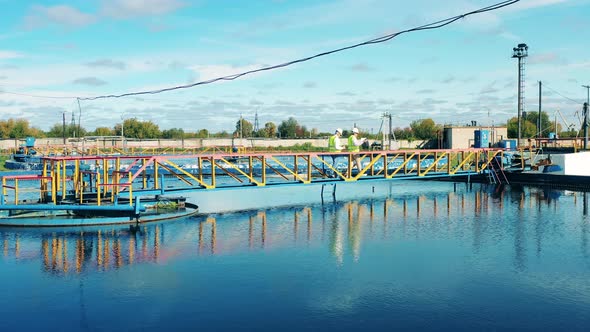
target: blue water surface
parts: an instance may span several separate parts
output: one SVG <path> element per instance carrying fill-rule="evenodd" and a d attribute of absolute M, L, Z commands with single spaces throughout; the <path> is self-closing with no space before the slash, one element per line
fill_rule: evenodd
<path fill-rule="evenodd" d="M 330 200 L 322 204 L 206 215 L 164 223 L 94 228 L 0 229 L 0 278 L 3 288 L 0 298 L 0 325 L 3 331 L 343 331 L 421 330 L 444 331 L 542 330 L 585 331 L 590 329 L 590 263 L 588 201 L 587 193 L 516 186 L 467 185 L 444 182 L 394 181 L 389 195 L 364 200 L 346 201 Z"/>

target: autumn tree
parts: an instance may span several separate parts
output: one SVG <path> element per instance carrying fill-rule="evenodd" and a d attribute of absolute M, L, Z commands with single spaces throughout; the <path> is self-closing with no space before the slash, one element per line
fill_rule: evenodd
<path fill-rule="evenodd" d="M 263 131 L 263 136 L 268 138 L 272 138 L 276 137 L 277 131 L 277 127 L 275 123 L 271 122 L 266 122 L 268 123 L 265 123 Z"/>
<path fill-rule="evenodd" d="M 40 129 L 30 126 L 28 120 L 22 119 L 9 119 L 0 121 L 0 138 L 23 138 L 31 136 L 34 137 L 43 137 L 44 135 Z"/>

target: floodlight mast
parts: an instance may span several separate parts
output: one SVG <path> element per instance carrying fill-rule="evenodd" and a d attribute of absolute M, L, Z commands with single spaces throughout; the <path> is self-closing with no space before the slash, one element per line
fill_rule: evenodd
<path fill-rule="evenodd" d="M 521 43 L 513 48 L 513 53 L 512 58 L 518 58 L 518 115 L 517 119 L 518 123 L 517 145 L 520 146 L 521 144 L 522 129 L 521 122 L 522 124 L 521 116 L 524 111 L 524 86 L 525 66 L 525 62 L 526 61 L 522 60 L 528 56 L 528 47 L 525 43 Z"/>

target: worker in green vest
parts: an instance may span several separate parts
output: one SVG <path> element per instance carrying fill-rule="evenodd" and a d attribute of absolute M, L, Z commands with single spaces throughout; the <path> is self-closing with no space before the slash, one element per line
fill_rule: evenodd
<path fill-rule="evenodd" d="M 338 152 L 342 151 L 344 147 L 341 145 L 340 140 L 341 135 L 342 136 L 343 132 L 341 128 L 337 128 L 335 131 L 334 135 L 330 136 L 328 143 L 328 151 L 332 153 Z M 338 158 L 338 155 L 331 155 L 332 160 L 331 164 L 334 169 L 335 167 L 335 161 L 337 156 Z M 328 176 L 331 177 L 335 177 L 334 171 L 330 170 L 328 172 Z"/>
<path fill-rule="evenodd" d="M 364 138 L 359 138 L 359 131 L 356 127 L 352 129 L 352 133 L 349 137 L 348 140 L 347 149 L 349 152 L 358 153 L 360 150 L 360 146 L 368 139 Z M 352 157 L 356 164 L 356 165 L 358 172 L 360 172 L 362 168 L 361 167 L 361 161 L 358 154 L 353 154 Z"/>
<path fill-rule="evenodd" d="M 328 147 L 328 151 L 331 152 L 340 152 L 343 148 L 340 143 L 340 138 L 342 135 L 342 130 L 341 128 L 337 128 L 334 134 L 329 138 Z"/>

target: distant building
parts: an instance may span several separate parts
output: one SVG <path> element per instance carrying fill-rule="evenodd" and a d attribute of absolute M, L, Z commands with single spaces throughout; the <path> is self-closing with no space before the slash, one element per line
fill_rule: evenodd
<path fill-rule="evenodd" d="M 462 149 L 474 147 L 492 147 L 497 146 L 497 143 L 508 138 L 507 131 L 507 127 L 503 126 L 498 127 L 476 126 L 445 126 L 443 132 L 442 147 L 446 149 Z"/>

